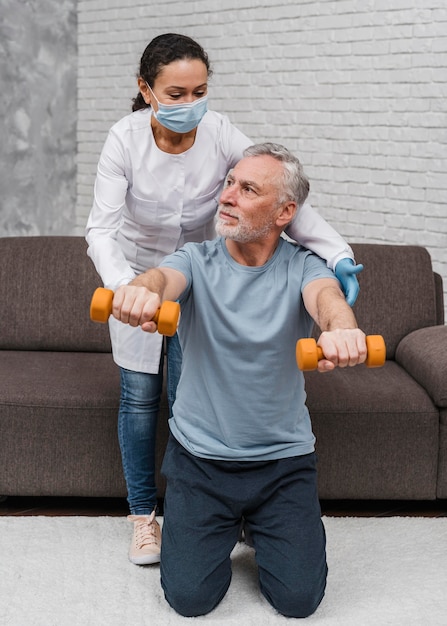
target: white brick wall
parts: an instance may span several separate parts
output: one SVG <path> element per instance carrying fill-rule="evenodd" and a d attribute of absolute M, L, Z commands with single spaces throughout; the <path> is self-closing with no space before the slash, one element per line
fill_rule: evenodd
<path fill-rule="evenodd" d="M 151 2 L 147 0 L 78 0 L 79 57 L 78 78 L 78 229 L 82 232 L 90 207 L 96 163 L 109 125 L 131 110 L 131 98 L 136 95 L 136 74 L 142 50 L 153 37 L 164 32 L 182 32 L 195 38 L 207 49 L 214 71 L 210 90 L 211 108 L 227 113 L 232 121 L 255 141 L 278 140 L 294 151 L 301 159 L 311 180 L 311 203 L 351 242 L 383 242 L 424 245 L 430 250 L 435 270 L 442 274 L 447 290 L 447 129 L 447 6 L 445 0 L 240 0 L 208 0 Z"/>

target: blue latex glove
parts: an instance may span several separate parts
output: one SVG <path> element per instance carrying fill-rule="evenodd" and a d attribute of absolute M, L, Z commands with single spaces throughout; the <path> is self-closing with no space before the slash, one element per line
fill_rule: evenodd
<path fill-rule="evenodd" d="M 363 269 L 363 264 L 354 265 L 353 259 L 348 258 L 344 258 L 337 262 L 335 270 L 335 274 L 342 286 L 348 305 L 353 306 L 357 298 L 360 289 L 356 274 L 360 273 Z"/>

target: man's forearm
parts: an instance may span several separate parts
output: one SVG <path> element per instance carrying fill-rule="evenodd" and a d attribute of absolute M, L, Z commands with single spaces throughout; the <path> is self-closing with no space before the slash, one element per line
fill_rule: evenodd
<path fill-rule="evenodd" d="M 358 328 L 357 321 L 351 308 L 347 304 L 343 295 L 338 286 L 334 285 L 322 289 L 317 298 L 317 323 L 322 331 L 329 331 L 337 329 L 353 329 Z"/>
<path fill-rule="evenodd" d="M 336 366 L 342 367 L 351 366 L 364 362 L 367 354 L 364 334 L 358 327 L 354 313 L 347 303 L 340 289 L 336 286 L 328 286 L 319 293 L 317 299 L 318 322 L 322 331 L 318 343 L 325 357 L 318 364 L 319 372 L 329 371 Z"/>
<path fill-rule="evenodd" d="M 363 362 L 366 357 L 366 348 L 365 335 L 358 327 L 354 313 L 346 302 L 343 294 L 337 282 L 331 279 L 319 279 L 309 283 L 303 290 L 303 297 L 306 308 L 322 331 L 318 343 L 325 357 L 319 361 L 318 367 L 319 371 L 329 371 L 337 366 L 343 367 L 356 365 Z"/>
<path fill-rule="evenodd" d="M 159 268 L 153 268 L 134 278 L 129 284 L 130 286 L 144 287 L 150 291 L 157 294 L 162 301 L 167 283 L 167 279 L 164 273 Z"/>

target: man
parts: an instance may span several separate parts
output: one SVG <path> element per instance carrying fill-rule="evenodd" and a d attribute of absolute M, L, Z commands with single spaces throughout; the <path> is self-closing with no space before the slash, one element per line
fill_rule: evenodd
<path fill-rule="evenodd" d="M 122 321 L 154 333 L 156 327 L 152 317 L 162 301 L 179 299 L 182 307 L 179 335 L 183 351 L 182 373 L 170 423 L 171 435 L 162 467 L 167 479 L 161 560 L 161 581 L 168 603 L 183 616 L 197 616 L 211 611 L 225 595 L 231 580 L 231 552 L 237 540 L 241 520 L 249 530 L 256 553 L 261 592 L 280 613 L 292 617 L 306 617 L 314 612 L 324 596 L 327 573 L 324 529 L 318 500 L 314 438 L 305 401 L 304 378 L 295 363 L 295 343 L 300 337 L 308 336 L 315 320 L 323 331 L 319 343 L 326 358 L 319 362 L 320 372 L 361 363 L 366 359 L 366 341 L 336 279 L 319 257 L 282 239 L 280 235 L 307 197 L 309 185 L 297 158 L 279 144 L 262 144 L 247 148 L 245 156 L 228 175 L 220 200 L 216 228 L 219 238 L 202 244 L 189 244 L 114 294 L 113 315 Z"/>

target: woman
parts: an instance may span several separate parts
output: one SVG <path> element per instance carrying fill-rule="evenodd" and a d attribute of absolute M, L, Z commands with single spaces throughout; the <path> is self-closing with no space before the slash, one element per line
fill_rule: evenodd
<path fill-rule="evenodd" d="M 188 37 L 176 34 L 164 34 L 152 40 L 142 55 L 138 80 L 139 92 L 134 101 L 133 112 L 119 121 L 111 128 L 99 159 L 93 204 L 86 230 L 88 252 L 105 286 L 113 290 L 131 281 L 136 275 L 157 264 L 167 255 L 188 241 L 200 241 L 214 237 L 213 222 L 223 181 L 227 173 L 241 159 L 243 150 L 253 142 L 235 128 L 225 116 L 207 110 L 207 90 L 210 67 L 207 55 L 200 45 Z M 111 317 L 109 323 L 114 360 L 120 368 L 121 390 L 118 430 L 130 510 L 129 520 L 135 525 L 129 556 L 132 563 L 145 564 L 159 562 L 161 534 L 155 518 L 156 498 L 155 473 L 155 436 L 162 382 L 162 337 L 122 323 Z M 288 231 L 288 235 L 325 258 L 331 268 L 335 268 L 344 286 L 352 284 L 356 298 L 357 282 L 355 275 L 362 266 L 354 266 L 352 251 L 340 236 L 308 206 L 304 205 Z M 168 340 L 168 393 L 172 404 L 181 356 L 177 339 Z"/>

